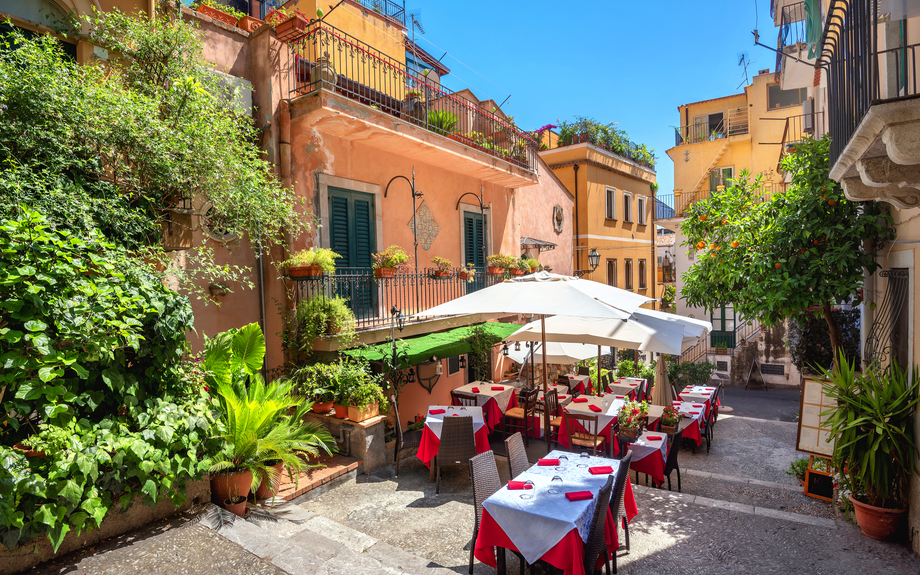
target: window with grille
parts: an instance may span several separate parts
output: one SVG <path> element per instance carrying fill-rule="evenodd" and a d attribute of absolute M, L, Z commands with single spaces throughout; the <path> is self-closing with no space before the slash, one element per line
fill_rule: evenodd
<path fill-rule="evenodd" d="M 719 371 L 727 372 L 728 370 L 728 362 L 726 361 L 717 361 L 716 364 L 716 370 Z"/>
<path fill-rule="evenodd" d="M 638 223 L 641 225 L 645 225 L 647 223 L 646 208 L 646 198 L 640 196 L 637 200 Z"/>
<path fill-rule="evenodd" d="M 639 289 L 647 289 L 646 271 L 646 267 L 647 268 L 645 259 L 640 259 L 638 263 L 639 285 Z"/>
<path fill-rule="evenodd" d="M 617 287 L 617 263 L 616 259 L 607 259 L 607 282 L 609 286 Z"/>
<path fill-rule="evenodd" d="M 606 219 L 615 220 L 616 218 L 616 190 L 613 188 L 606 188 L 606 196 L 605 215 Z"/>
<path fill-rule="evenodd" d="M 448 358 L 448 375 L 452 375 L 457 374 L 460 370 L 460 356 L 456 356 Z"/>
<path fill-rule="evenodd" d="M 624 191 L 623 196 L 624 205 L 623 220 L 626 222 L 632 222 L 632 194 Z"/>
<path fill-rule="evenodd" d="M 625 271 L 625 289 L 629 290 L 633 290 L 633 263 L 631 259 L 626 259 L 624 271 Z"/>
<path fill-rule="evenodd" d="M 785 370 L 783 364 L 767 364 L 765 363 L 761 365 L 761 373 L 764 375 L 774 375 L 781 376 L 785 375 Z"/>

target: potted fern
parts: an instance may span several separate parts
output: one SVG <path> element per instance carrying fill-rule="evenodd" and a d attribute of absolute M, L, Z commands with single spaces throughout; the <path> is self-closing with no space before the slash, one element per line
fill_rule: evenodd
<path fill-rule="evenodd" d="M 372 254 L 374 262 L 373 266 L 375 277 L 379 278 L 386 277 L 393 277 L 398 269 L 408 261 L 408 256 L 402 248 L 393 244 L 384 250 L 384 251 Z"/>
<path fill-rule="evenodd" d="M 836 407 L 821 414 L 829 417 L 830 433 L 835 439 L 833 463 L 847 478 L 853 492 L 850 496 L 857 522 L 864 534 L 875 539 L 889 539 L 895 536 L 907 507 L 909 480 L 915 469 L 915 446 L 912 429 L 914 412 L 919 400 L 920 375 L 915 367 L 910 378 L 893 362 L 885 371 L 873 363 L 860 375 L 841 349 L 833 372 L 824 370 L 826 394 L 838 402 Z"/>
<path fill-rule="evenodd" d="M 453 265 L 451 261 L 444 258 L 439 257 L 435 257 L 431 260 L 437 267 L 434 273 L 434 278 L 449 278 L 451 274 L 449 268 Z"/>
<path fill-rule="evenodd" d="M 322 276 L 325 273 L 331 276 L 335 271 L 335 259 L 343 257 L 329 249 L 319 248 L 314 247 L 307 250 L 301 250 L 295 253 L 290 259 L 283 261 L 280 265 L 286 268 L 291 278 L 316 277 Z"/>

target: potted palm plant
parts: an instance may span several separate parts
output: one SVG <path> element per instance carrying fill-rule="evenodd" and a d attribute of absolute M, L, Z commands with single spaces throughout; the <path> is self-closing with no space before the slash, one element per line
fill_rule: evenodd
<path fill-rule="evenodd" d="M 301 250 L 297 252 L 289 259 L 278 264 L 282 267 L 287 268 L 288 273 L 292 278 L 313 277 L 317 277 L 321 276 L 325 273 L 331 275 L 335 273 L 335 259 L 341 258 L 342 256 L 329 249 L 319 248 L 314 247 L 307 250 Z"/>
<path fill-rule="evenodd" d="M 444 258 L 439 257 L 435 257 L 431 260 L 437 267 L 434 273 L 434 278 L 446 278 L 450 277 L 450 272 L 449 268 L 453 265 L 451 261 Z"/>
<path fill-rule="evenodd" d="M 830 432 L 835 440 L 833 463 L 847 478 L 853 492 L 848 496 L 853 505 L 857 522 L 864 534 L 876 539 L 890 539 L 896 534 L 907 507 L 908 482 L 914 471 L 915 445 L 912 430 L 912 418 L 919 399 L 920 374 L 915 367 L 910 378 L 893 362 L 885 371 L 873 363 L 861 375 L 841 350 L 834 371 L 823 371 L 826 394 L 837 402 L 836 407 L 823 413 L 829 420 Z"/>
<path fill-rule="evenodd" d="M 375 277 L 379 278 L 386 277 L 393 277 L 398 269 L 408 261 L 408 256 L 402 248 L 393 244 L 384 250 L 384 251 L 372 254 Z"/>

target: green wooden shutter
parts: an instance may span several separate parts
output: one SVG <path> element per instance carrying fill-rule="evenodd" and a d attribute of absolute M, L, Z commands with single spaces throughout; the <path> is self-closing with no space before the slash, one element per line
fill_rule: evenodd
<path fill-rule="evenodd" d="M 339 196 L 330 196 L 330 246 L 332 250 L 342 256 L 338 264 L 344 267 L 351 267 L 350 263 L 352 250 L 352 242 L 350 241 L 349 222 L 348 198 Z"/>
<path fill-rule="evenodd" d="M 371 267 L 373 262 L 371 256 L 374 251 L 374 223 L 373 206 L 371 201 L 359 199 L 355 199 L 354 204 L 355 218 L 354 216 L 355 240 L 355 263 L 356 267 Z"/>

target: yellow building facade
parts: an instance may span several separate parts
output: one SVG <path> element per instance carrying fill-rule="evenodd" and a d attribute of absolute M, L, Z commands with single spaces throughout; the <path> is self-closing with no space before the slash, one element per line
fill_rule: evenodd
<path fill-rule="evenodd" d="M 540 151 L 540 155 L 557 177 L 576 198 L 574 215 L 574 269 L 587 271 L 582 277 L 656 298 L 655 279 L 656 260 L 655 227 L 653 216 L 654 193 L 651 186 L 657 181 L 654 170 L 587 142 Z M 601 256 L 598 267 L 592 270 L 588 255 L 595 248 Z"/>

